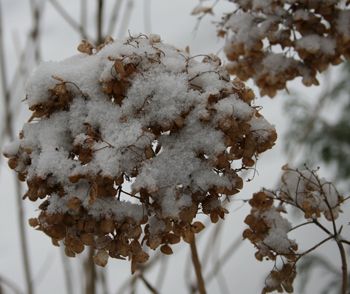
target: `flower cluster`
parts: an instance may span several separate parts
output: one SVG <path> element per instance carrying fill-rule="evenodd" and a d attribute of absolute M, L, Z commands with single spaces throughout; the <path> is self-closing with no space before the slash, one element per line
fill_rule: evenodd
<path fill-rule="evenodd" d="M 273 198 L 269 194 L 262 191 L 255 194 L 249 203 L 252 207 L 250 214 L 245 218 L 245 223 L 250 227 L 243 232 L 243 237 L 249 239 L 255 246 L 258 250 L 254 256 L 260 261 L 265 257 L 275 261 L 277 256 L 284 257 L 285 263 L 281 269 L 276 268 L 272 270 L 266 281 L 263 293 L 267 293 L 276 290 L 283 293 L 283 289 L 290 293 L 294 291 L 292 286 L 296 273 L 294 263 L 296 259 L 295 253 L 298 247 L 295 241 L 288 238 L 288 233 L 292 227 L 288 220 L 280 215 L 286 212 L 283 205 L 275 206 Z"/>
<path fill-rule="evenodd" d="M 301 77 L 305 86 L 318 85 L 317 73 L 323 71 L 331 64 L 335 65 L 341 63 L 343 58 L 350 59 L 350 1 L 340 0 L 310 1 L 306 0 L 231 0 L 236 6 L 234 12 L 225 15 L 219 26 L 218 36 L 227 36 L 224 50 L 227 58 L 231 61 L 228 65 L 228 71 L 243 80 L 252 78 L 260 89 L 262 95 L 275 96 L 277 91 L 285 88 L 288 81 Z"/>
<path fill-rule="evenodd" d="M 279 196 L 280 199 L 291 203 L 302 210 L 306 219 L 314 218 L 313 219 L 319 218 L 323 214 L 328 221 L 333 221 L 337 219 L 341 211 L 340 206 L 343 201 L 343 197 L 338 192 L 333 184 L 323 178 L 318 177 L 315 171 L 309 169 L 299 170 L 292 169 L 286 166 L 282 175 Z"/>
<path fill-rule="evenodd" d="M 96 48 L 84 41 L 78 49 L 83 53 L 61 62 L 46 62 L 39 66 L 29 81 L 26 99 L 33 113 L 28 123 L 23 126 L 19 139 L 8 146 L 4 152 L 11 168 L 17 172 L 20 179 L 28 183 L 28 190 L 24 197 L 34 201 L 42 199 L 39 216 L 30 220 L 30 224 L 50 236 L 55 244 L 64 244 L 67 256 L 73 256 L 83 251 L 85 246 L 91 246 L 96 250 L 95 263 L 104 267 L 109 257 L 132 260 L 132 271 L 148 259 L 147 247 L 154 249 L 159 247 L 164 254 L 172 254 L 171 245 L 183 241 L 191 242 L 193 235 L 203 229 L 203 224 L 194 220 L 199 211 L 209 216 L 214 224 L 228 212 L 222 205 L 223 199 L 238 192 L 244 183 L 237 172 L 255 164 L 257 155 L 272 147 L 276 138 L 275 130 L 252 105 L 253 93 L 237 80 L 231 81 L 219 58 L 213 55 L 193 56 L 164 43 L 155 35 L 140 35 L 115 42 L 108 41 L 104 46 Z"/>
<path fill-rule="evenodd" d="M 249 227 L 243 233 L 243 237 L 250 240 L 258 250 L 255 255 L 258 260 L 262 261 L 264 257 L 275 261 L 275 266 L 265 281 L 265 287 L 262 293 L 268 293 L 277 290 L 279 293 L 285 291 L 289 293 L 293 293 L 293 282 L 296 276 L 296 264 L 300 258 L 304 256 L 318 247 L 318 245 L 302 253 L 297 253 L 298 247 L 296 242 L 288 237 L 289 232 L 303 225 L 315 224 L 325 231 L 330 236 L 326 240 L 333 238 L 337 238 L 339 234 L 335 221 L 341 211 L 340 207 L 344 200 L 339 194 L 334 186 L 329 182 L 317 175 L 316 171 L 306 168 L 303 170 L 294 169 L 284 166 L 279 188 L 275 191 L 265 189 L 257 193 L 255 193 L 249 203 L 252 208 L 250 214 L 246 217 L 245 222 Z M 302 211 L 307 221 L 293 228 L 287 218 L 282 216 L 282 213 L 287 214 L 286 206 L 292 206 Z M 334 232 L 326 229 L 319 221 L 322 213 L 327 221 L 331 221 Z M 279 268 L 276 264 L 277 257 L 281 258 L 283 266 Z"/>

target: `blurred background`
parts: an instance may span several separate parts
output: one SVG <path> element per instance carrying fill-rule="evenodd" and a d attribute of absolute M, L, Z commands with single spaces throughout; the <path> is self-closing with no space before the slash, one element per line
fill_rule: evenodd
<path fill-rule="evenodd" d="M 255 248 L 247 241 L 243 241 L 241 236 L 245 227 L 244 220 L 251 208 L 244 200 L 263 187 L 274 188 L 280 176 L 281 166 L 287 163 L 297 167 L 306 163 L 311 167 L 321 167 L 319 174 L 334 182 L 341 193 L 348 197 L 350 189 L 350 122 L 349 118 L 350 104 L 350 67 L 347 63 L 328 70 L 320 79 L 321 87 L 304 88 L 298 80 L 289 84 L 289 93 L 281 92 L 274 99 L 257 97 L 255 104 L 263 107 L 262 113 L 270 123 L 274 124 L 279 136 L 275 147 L 260 157 L 253 180 L 245 183 L 244 189 L 234 197 L 225 220 L 213 225 L 204 219 L 207 228 L 198 235 L 198 247 L 208 293 L 260 293 L 267 275 L 273 266 L 273 262 L 259 262 L 254 258 Z M 74 0 L 0 0 L 0 48 L 1 62 L 0 101 L 0 149 L 17 135 L 30 116 L 25 101 L 25 85 L 27 78 L 40 61 L 61 60 L 78 53 L 76 49 L 82 38 L 95 42 L 107 34 L 118 40 L 128 34 L 149 33 L 159 34 L 163 41 L 182 49 L 189 45 L 191 54 L 214 53 L 225 59 L 222 49 L 225 41 L 217 37 L 215 23 L 225 13 L 232 11 L 232 4 L 224 0 L 218 1 L 213 14 L 200 19 L 190 13 L 197 4 L 197 0 Z M 36 231 L 27 224 L 27 219 L 37 215 L 36 203 L 20 200 L 27 187 L 17 182 L 15 174 L 8 168 L 5 158 L 0 157 L 0 293 L 28 293 L 31 285 L 33 293 L 69 294 L 89 293 L 89 281 L 86 274 L 86 256 L 82 254 L 75 258 L 66 258 L 61 249 L 52 245 L 50 239 L 41 232 Z M 189 246 L 183 242 L 173 247 L 175 253 L 168 257 L 152 251 L 150 260 L 143 270 L 143 277 L 160 293 L 193 293 L 196 280 L 191 263 Z M 340 279 L 340 258 L 334 242 L 329 242 L 323 246 L 312 256 L 300 265 L 295 293 L 339 293 Z M 130 275 L 130 262 L 110 259 L 105 269 L 96 269 L 96 293 L 146 293 L 150 291 L 143 280 Z M 301 250 L 309 248 L 325 237 L 314 228 L 302 228 L 292 235 L 300 245 Z M 344 225 L 343 235 L 349 239 L 350 206 L 346 203 L 342 217 L 338 222 Z M 102 2 L 102 27 L 98 30 L 97 11 Z M 300 214 L 292 212 L 294 224 L 302 222 Z M 246 174 L 245 179 L 252 178 L 253 174 Z M 253 84 L 247 84 L 259 93 Z"/>

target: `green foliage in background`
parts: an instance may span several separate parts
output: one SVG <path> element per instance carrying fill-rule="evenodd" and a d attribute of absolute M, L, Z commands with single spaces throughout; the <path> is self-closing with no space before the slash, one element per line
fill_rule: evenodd
<path fill-rule="evenodd" d="M 330 84 L 318 98 L 316 104 L 308 102 L 307 97 L 295 97 L 295 99 L 289 99 L 285 106 L 286 111 L 289 117 L 290 124 L 290 128 L 287 133 L 285 146 L 287 153 L 294 152 L 299 152 L 298 157 L 302 149 L 301 161 L 305 162 L 310 165 L 319 164 L 320 161 L 330 166 L 334 172 L 335 181 L 347 180 L 350 176 L 350 121 L 349 117 L 350 111 L 350 63 L 346 62 L 336 74 L 339 75 L 334 83 Z"/>

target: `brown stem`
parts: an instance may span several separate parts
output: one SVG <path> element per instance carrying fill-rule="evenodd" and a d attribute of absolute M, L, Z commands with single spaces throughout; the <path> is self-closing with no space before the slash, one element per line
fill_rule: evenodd
<path fill-rule="evenodd" d="M 118 20 L 119 14 L 123 0 L 115 0 L 115 3 L 112 10 L 112 13 L 108 27 L 107 34 L 108 36 L 112 36 L 114 33 L 115 26 Z"/>
<path fill-rule="evenodd" d="M 83 27 L 78 23 L 77 23 L 75 19 L 71 17 L 61 4 L 56 0 L 49 0 L 49 1 L 56 10 L 67 23 L 75 30 L 80 34 L 82 38 L 87 39 L 89 39 L 86 32 L 84 27 Z"/>
<path fill-rule="evenodd" d="M 60 248 L 63 268 L 66 291 L 67 294 L 73 294 L 73 285 L 71 277 L 72 275 L 71 269 L 68 258 L 65 254 L 63 247 Z"/>
<path fill-rule="evenodd" d="M 190 243 L 191 252 L 193 265 L 194 267 L 197 279 L 198 289 L 200 293 L 201 294 L 206 294 L 205 284 L 204 281 L 202 273 L 200 261 L 198 255 L 195 239 L 195 235 L 193 235 L 193 237 Z"/>
<path fill-rule="evenodd" d="M 127 30 L 129 23 L 130 19 L 134 4 L 134 0 L 130 0 L 128 1 L 127 2 L 125 9 L 124 7 L 123 17 L 120 23 L 118 34 L 117 33 L 118 38 L 120 38 L 124 37 L 125 33 Z"/>
<path fill-rule="evenodd" d="M 343 243 L 344 243 L 348 245 L 350 245 L 350 241 L 342 239 L 342 240 L 339 241 Z"/>
<path fill-rule="evenodd" d="M 334 236 L 329 236 L 329 237 L 323 240 L 315 245 L 309 249 L 300 254 L 296 254 L 298 255 L 297 261 L 298 260 L 302 257 L 308 254 L 316 249 L 321 246 L 321 245 L 334 238 Z"/>
<path fill-rule="evenodd" d="M 342 245 L 341 241 L 336 240 L 339 250 L 340 253 L 342 266 L 341 265 L 342 273 L 342 294 L 346 294 L 347 293 L 348 285 L 348 279 L 347 264 L 346 255 L 343 244 Z"/>
<path fill-rule="evenodd" d="M 97 32 L 96 45 L 99 45 L 103 43 L 103 23 L 103 7 L 104 1 L 102 0 L 98 0 L 97 17 Z"/>
<path fill-rule="evenodd" d="M 14 292 L 12 293 L 19 294 L 23 294 L 23 292 L 19 289 L 18 289 L 17 285 L 13 281 L 9 280 L 6 278 L 2 276 L 0 276 L 0 285 L 4 285 L 6 286 Z M 1 290 L 0 292 L 1 294 Z"/>
<path fill-rule="evenodd" d="M 85 266 L 85 294 L 95 294 L 96 292 L 96 270 L 95 265 L 93 259 L 94 253 L 94 249 L 90 247 L 89 248 L 88 256 L 87 258 Z"/>
<path fill-rule="evenodd" d="M 147 289 L 153 294 L 158 294 L 158 292 L 150 283 L 144 276 L 142 273 L 142 271 L 139 275 L 139 277 L 142 281 Z"/>
<path fill-rule="evenodd" d="M 101 268 L 99 271 L 99 279 L 101 283 L 102 293 L 107 294 L 109 293 L 107 280 L 106 275 L 107 271 L 106 273 L 107 268 Z"/>

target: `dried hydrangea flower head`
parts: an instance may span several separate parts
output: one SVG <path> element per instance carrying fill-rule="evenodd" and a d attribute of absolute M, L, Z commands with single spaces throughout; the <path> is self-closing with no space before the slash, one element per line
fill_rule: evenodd
<path fill-rule="evenodd" d="M 4 153 L 9 159 L 9 164 L 28 185 L 28 190 L 24 197 L 34 201 L 42 199 L 39 217 L 30 220 L 31 225 L 44 232 L 51 237 L 55 244 L 63 243 L 69 256 L 82 252 L 85 246 L 91 246 L 97 250 L 95 262 L 104 267 L 109 257 L 131 259 L 133 272 L 138 264 L 148 259 L 147 248 L 155 249 L 160 246 L 163 253 L 172 254 L 171 245 L 183 240 L 190 242 L 193 235 L 203 229 L 203 225 L 195 220 L 197 213 L 202 212 L 210 217 L 214 223 L 228 212 L 222 205 L 223 198 L 237 193 L 244 183 L 238 173 L 242 169 L 254 165 L 257 155 L 272 147 L 276 138 L 276 131 L 259 113 L 257 108 L 252 106 L 253 92 L 237 80 L 231 81 L 219 58 L 213 55 L 195 57 L 162 42 L 158 35 L 138 35 L 121 41 L 109 42 L 95 49 L 85 41 L 78 47 L 82 53 L 61 62 L 46 62 L 39 66 L 30 79 L 27 90 L 27 101 L 33 114 L 29 122 L 24 125 L 18 140 L 7 147 Z"/>
<path fill-rule="evenodd" d="M 307 0 L 231 0 L 235 5 L 234 12 L 227 14 L 219 25 L 219 36 L 227 36 L 224 50 L 229 60 L 228 69 L 231 74 L 237 75 L 240 79 L 245 80 L 252 78 L 260 89 L 261 95 L 275 96 L 277 91 L 286 88 L 286 83 L 300 76 L 305 86 L 318 85 L 317 73 L 326 70 L 330 64 L 335 65 L 341 63 L 344 58 L 350 59 L 350 1 L 340 0 L 311 1 Z"/>
<path fill-rule="evenodd" d="M 293 282 L 296 276 L 296 264 L 301 258 L 325 242 L 323 241 L 302 253 L 297 253 L 298 247 L 297 243 L 289 238 L 288 234 L 293 230 L 305 225 L 314 224 L 324 230 L 329 235 L 325 240 L 335 239 L 336 243 L 338 241 L 342 227 L 338 230 L 335 222 L 341 210 L 340 208 L 344 201 L 344 197 L 340 196 L 333 184 L 318 176 L 317 171 L 306 168 L 302 170 L 294 169 L 284 165 L 279 187 L 276 191 L 266 189 L 254 194 L 252 199 L 249 202 L 251 209 L 250 214 L 246 217 L 245 222 L 249 227 L 243 233 L 243 237 L 251 241 L 258 250 L 255 255 L 258 260 L 262 261 L 264 257 L 275 261 L 275 266 L 268 276 L 265 281 L 265 286 L 262 293 L 267 293 L 275 291 L 281 292 L 285 291 L 289 293 L 293 293 Z M 293 227 L 287 218 L 287 206 L 292 206 L 303 212 L 306 222 Z M 322 214 L 324 215 L 326 220 L 332 223 L 333 231 L 328 230 L 318 221 Z M 277 256 L 282 262 L 283 266 L 279 267 L 276 264 Z"/>

